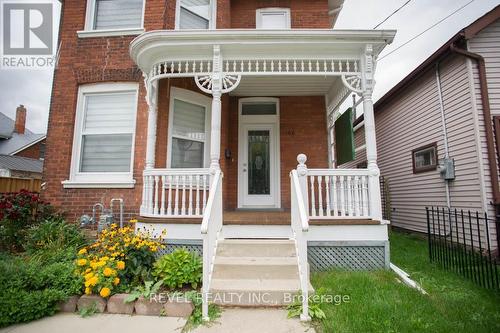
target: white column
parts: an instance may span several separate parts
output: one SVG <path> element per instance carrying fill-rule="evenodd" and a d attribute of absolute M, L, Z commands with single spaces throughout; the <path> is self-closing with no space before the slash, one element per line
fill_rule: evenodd
<path fill-rule="evenodd" d="M 147 135 L 146 152 L 145 169 L 153 169 L 155 166 L 155 152 L 157 132 L 157 95 L 158 81 L 150 82 L 146 79 L 145 81 L 147 93 L 146 98 L 148 105 L 148 118 Z"/>
<path fill-rule="evenodd" d="M 213 95 L 211 111 L 211 129 L 210 152 L 210 165 L 211 173 L 215 175 L 215 171 L 220 169 L 220 154 L 221 132 L 221 107 L 222 85 L 222 62 L 219 45 L 214 45 L 213 71 L 212 76 L 212 97 Z"/>
<path fill-rule="evenodd" d="M 365 137 L 366 147 L 367 167 L 370 173 L 368 182 L 369 190 L 369 206 L 371 218 L 378 220 L 382 220 L 382 209 L 379 178 L 380 174 L 380 171 L 377 164 L 377 151 L 375 127 L 375 123 L 372 94 L 374 83 L 374 79 L 373 77 L 375 64 L 372 54 L 372 47 L 370 44 L 366 46 L 363 61 L 362 86 Z"/>
<path fill-rule="evenodd" d="M 297 160 L 298 164 L 296 170 L 297 168 L 297 173 L 298 175 L 305 207 L 307 211 L 308 216 L 310 211 L 309 205 L 309 201 L 307 184 L 307 174 L 308 172 L 306 162 L 308 157 L 304 154 L 300 154 L 297 156 Z"/>

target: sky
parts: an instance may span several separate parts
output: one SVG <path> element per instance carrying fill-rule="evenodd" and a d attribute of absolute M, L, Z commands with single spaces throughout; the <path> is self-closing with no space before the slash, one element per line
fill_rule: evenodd
<path fill-rule="evenodd" d="M 412 42 L 377 63 L 376 84 L 374 94 L 374 102 L 408 74 L 457 32 L 468 25 L 500 3 L 500 0 L 475 0 L 466 7 Z M 53 70 L 8 70 L 0 69 L 0 111 L 10 117 L 15 119 L 15 109 L 20 103 L 28 108 L 27 121 L 27 127 L 38 134 L 46 132 L 52 83 Z M 394 49 L 471 0 L 413 0 L 377 29 L 397 29 L 397 34 L 394 42 L 385 49 L 380 57 Z M 336 29 L 371 29 L 408 0 L 346 0 L 336 24 Z M 56 16 L 60 15 L 60 7 L 56 1 Z M 54 31 L 55 39 L 58 31 Z"/>

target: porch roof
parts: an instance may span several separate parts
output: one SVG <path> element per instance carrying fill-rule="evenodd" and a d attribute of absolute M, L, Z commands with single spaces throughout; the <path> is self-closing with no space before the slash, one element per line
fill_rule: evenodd
<path fill-rule="evenodd" d="M 391 43 L 395 35 L 396 30 L 345 30 L 301 29 L 284 30 L 232 29 L 219 29 L 217 30 L 162 30 L 146 32 L 135 38 L 130 45 L 130 54 L 135 63 L 146 73 L 150 72 L 155 64 L 159 62 L 175 60 L 208 61 L 213 60 L 213 46 L 219 44 L 223 58 L 233 61 L 250 59 L 329 60 L 358 60 L 366 45 L 371 44 L 373 48 L 373 55 L 377 56 L 387 44 Z M 184 76 L 194 76 L 195 74 Z"/>

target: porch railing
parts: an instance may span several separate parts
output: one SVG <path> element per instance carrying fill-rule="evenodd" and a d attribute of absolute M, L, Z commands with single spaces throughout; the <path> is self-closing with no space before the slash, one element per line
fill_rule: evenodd
<path fill-rule="evenodd" d="M 219 169 L 214 176 L 211 184 L 207 203 L 201 226 L 201 231 L 203 243 L 203 256 L 202 307 L 202 314 L 204 319 L 208 321 L 208 306 L 210 286 L 219 236 L 222 229 L 223 219 L 222 174 Z"/>
<path fill-rule="evenodd" d="M 328 219 L 337 218 L 370 218 L 370 206 L 369 171 L 366 169 L 307 169 L 307 180 L 309 195 L 309 204 L 308 211 L 311 218 L 319 219 L 324 218 Z"/>
<path fill-rule="evenodd" d="M 141 215 L 148 217 L 169 217 L 202 218 L 206 209 L 207 197 L 209 189 L 209 169 L 145 169 L 143 175 L 143 192 L 141 210 Z"/>
<path fill-rule="evenodd" d="M 307 247 L 307 235 L 309 227 L 309 219 L 307 214 L 303 192 L 307 191 L 305 178 L 299 179 L 298 173 L 302 170 L 294 170 L 290 173 L 291 183 L 291 226 L 294 237 L 297 256 L 298 267 L 302 297 L 302 304 L 303 310 L 300 316 L 301 320 L 306 321 L 310 320 L 308 307 L 309 279 L 308 254 Z"/>

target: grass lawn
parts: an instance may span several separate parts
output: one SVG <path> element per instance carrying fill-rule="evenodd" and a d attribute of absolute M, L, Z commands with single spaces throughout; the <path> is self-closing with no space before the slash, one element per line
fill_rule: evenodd
<path fill-rule="evenodd" d="M 441 269 L 435 265 L 429 263 L 427 245 L 426 241 L 416 236 L 393 232 L 391 236 L 391 262 L 398 266 L 410 274 L 411 278 L 419 282 L 430 295 L 423 295 L 396 280 L 396 275 L 389 271 L 363 272 L 348 272 L 336 271 L 312 274 L 312 284 L 317 290 L 322 287 L 325 294 L 350 295 L 350 302 L 337 305 L 325 303 L 321 306 L 328 319 L 315 323 L 318 332 L 447 332 L 459 333 L 466 332 L 500 332 L 500 293 L 480 288 L 455 274 Z"/>

